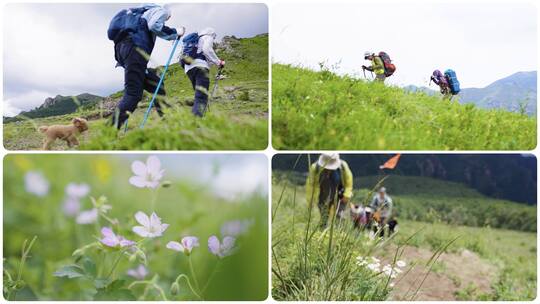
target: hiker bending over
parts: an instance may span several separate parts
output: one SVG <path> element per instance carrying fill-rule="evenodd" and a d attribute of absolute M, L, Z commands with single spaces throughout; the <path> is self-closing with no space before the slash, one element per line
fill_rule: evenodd
<path fill-rule="evenodd" d="M 373 227 L 374 232 L 380 231 L 380 237 L 384 236 L 385 225 L 389 225 L 389 235 L 393 234 L 397 222 L 391 218 L 392 216 L 393 203 L 391 197 L 387 195 L 385 187 L 381 187 L 378 191 L 374 196 L 369 206 L 371 210 L 370 214 L 368 214 L 369 222 L 370 227 L 373 219 L 379 224 L 379 228 Z"/>
<path fill-rule="evenodd" d="M 444 74 L 440 71 L 439 70 L 435 70 L 432 75 L 431 77 L 431 81 L 432 81 L 437 85 L 440 87 L 440 91 L 443 96 L 443 99 L 448 100 L 452 99 L 452 93 L 450 89 L 448 81 Z"/>
<path fill-rule="evenodd" d="M 214 28 L 207 28 L 196 33 L 189 34 L 183 39 L 184 47 L 182 54 L 181 64 L 182 64 L 195 92 L 194 97 L 194 103 L 192 108 L 192 112 L 195 116 L 202 117 L 207 107 L 209 91 L 209 71 L 211 65 L 215 65 L 222 69 L 225 64 L 224 60 L 219 59 L 213 48 L 213 45 L 216 38 L 216 34 Z"/>
<path fill-rule="evenodd" d="M 117 65 L 124 68 L 124 94 L 118 105 L 116 114 L 112 121 L 119 129 L 128 118 L 128 112 L 132 113 L 136 108 L 143 95 L 143 90 L 154 93 L 160 78 L 153 69 L 147 69 L 148 60 L 154 48 L 156 37 L 168 40 L 176 40 L 184 34 L 184 28 L 178 31 L 165 25 L 165 23 L 171 16 L 170 10 L 166 7 L 151 4 L 139 7 L 121 11 L 112 20 L 108 30 L 109 38 L 114 41 L 115 57 Z M 158 94 L 164 97 L 165 91 L 163 83 Z M 162 113 L 159 103 L 156 101 L 156 108 L 161 117 Z"/>
<path fill-rule="evenodd" d="M 339 158 L 339 154 L 335 153 L 322 153 L 317 161 L 310 166 L 306 187 L 307 194 L 306 196 L 308 204 L 310 205 L 317 201 L 320 214 L 320 224 L 321 228 L 326 228 L 329 216 L 334 215 L 337 209 L 339 219 L 345 217 L 345 210 L 352 196 L 353 182 L 353 175 L 347 163 Z"/>
<path fill-rule="evenodd" d="M 372 65 L 371 66 L 367 66 L 363 65 L 362 68 L 371 72 L 375 73 L 376 77 L 375 78 L 376 81 L 384 82 L 386 78 L 385 71 L 385 69 L 383 61 L 380 56 L 377 56 L 376 54 L 369 52 L 365 52 L 364 57 L 365 60 L 367 60 L 371 61 Z"/>

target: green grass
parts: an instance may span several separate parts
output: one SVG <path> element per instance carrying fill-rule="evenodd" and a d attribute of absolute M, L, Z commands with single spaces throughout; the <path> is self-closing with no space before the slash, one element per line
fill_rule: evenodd
<path fill-rule="evenodd" d="M 132 240 L 139 241 L 139 237 L 130 230 L 136 224 L 133 216 L 139 209 L 149 214 L 153 195 L 151 190 L 136 188 L 127 182 L 131 175 L 130 164 L 133 159 L 145 160 L 146 156 L 134 155 L 130 158 L 120 156 L 88 155 L 12 155 L 4 158 L 3 193 L 3 266 L 14 278 L 17 273 L 23 242 L 37 236 L 23 270 L 21 288 L 12 300 L 91 300 L 98 297 L 100 280 L 90 281 L 85 278 L 68 279 L 52 275 L 62 266 L 79 262 L 86 266 L 87 258 L 92 259 L 97 267 L 92 271 L 105 274 L 113 270 L 115 250 L 101 248 L 89 250 L 79 259 L 72 255 L 76 249 L 93 242 L 100 236 L 99 228 L 109 224 L 102 217 L 97 225 L 77 225 L 73 218 L 64 215 L 61 208 L 65 198 L 64 189 L 69 182 L 86 183 L 91 187 L 90 196 L 106 195 L 112 208 L 107 215 L 118 220 L 120 224 L 112 226 L 117 232 Z M 184 281 L 180 280 L 180 291 L 176 296 L 170 293 L 171 284 L 180 273 L 190 274 L 186 255 L 164 248 L 168 241 L 178 240 L 183 236 L 190 235 L 199 236 L 200 247 L 195 248 L 192 254 L 193 262 L 200 285 L 205 284 L 214 270 L 215 265 L 219 265 L 204 296 L 207 300 L 265 300 L 268 294 L 268 243 L 267 196 L 256 193 L 227 202 L 215 194 L 206 185 L 187 179 L 174 178 L 175 174 L 163 161 L 166 171 L 164 179 L 171 182 L 170 186 L 160 188 L 155 209 L 164 222 L 170 224 L 163 236 L 144 243 L 150 274 L 147 280 L 158 274 L 156 284 L 165 291 L 168 300 L 197 300 Z M 221 238 L 220 227 L 224 222 L 244 219 L 254 221 L 246 234 L 239 236 L 237 243 L 239 247 L 234 254 L 219 261 L 207 250 L 207 240 L 210 235 L 217 235 Z M 41 198 L 26 192 L 24 186 L 24 174 L 29 171 L 41 171 L 51 185 L 48 195 Z M 118 284 L 134 282 L 125 272 L 142 262 L 139 258 L 134 261 L 127 257 L 121 259 L 112 276 Z M 163 299 L 153 288 L 144 298 L 150 301 Z M 83 211 L 92 207 L 89 197 L 81 199 Z M 141 295 L 143 287 L 129 289 L 138 299 Z M 182 156 L 175 156 L 177 162 L 182 162 Z M 108 294 L 110 300 L 120 299 Z M 4 272 L 4 283 L 8 282 Z"/>
<path fill-rule="evenodd" d="M 425 178 L 391 177 L 385 182 L 395 203 L 395 210 L 399 224 L 397 235 L 386 243 L 377 245 L 373 249 L 373 244 L 365 241 L 365 233 L 351 239 L 343 236 L 348 234 L 348 228 L 338 229 L 335 243 L 339 245 L 344 238 L 353 244 L 352 251 L 345 259 L 368 254 L 392 259 L 398 245 L 407 240 L 407 246 L 416 247 L 435 252 L 443 248 L 443 252 L 459 256 L 461 251 L 468 250 L 479 256 L 482 262 L 493 267 L 496 272 L 489 292 L 480 292 L 473 286 L 462 286 L 461 279 L 450 273 L 444 259 L 433 262 L 429 270 L 439 276 L 447 277 L 459 289 L 453 297 L 460 300 L 533 300 L 536 296 L 537 281 L 536 276 L 537 251 L 536 244 L 536 229 L 532 232 L 496 228 L 492 226 L 476 224 L 467 227 L 468 220 L 459 220 L 457 214 L 452 215 L 459 224 L 443 220 L 450 218 L 447 213 L 454 208 L 468 208 L 460 215 L 465 216 L 477 206 L 480 211 L 490 204 L 504 206 L 506 210 L 522 209 L 527 217 L 536 218 L 536 208 L 524 206 L 511 202 L 490 199 L 473 190 L 456 183 L 449 183 Z M 302 272 L 298 270 L 298 245 L 302 244 L 303 232 L 308 225 L 318 225 L 319 213 L 315 205 L 310 219 L 308 205 L 305 199 L 305 187 L 289 182 L 286 172 L 281 172 L 273 178 L 272 222 L 273 266 L 272 295 L 279 300 L 306 300 L 311 293 L 298 291 L 296 286 L 300 285 Z M 386 300 L 392 292 L 391 289 L 379 294 L 373 294 L 367 289 L 355 289 L 363 284 L 355 279 L 363 280 L 373 287 L 380 286 L 381 281 L 364 278 L 359 274 L 360 278 L 350 279 L 341 297 L 332 300 L 356 300 L 360 299 L 379 300 Z M 312 264 L 319 265 L 320 255 L 326 253 L 328 239 L 319 231 L 314 231 L 309 258 Z M 367 191 L 364 187 L 373 187 L 373 183 L 362 177 L 356 180 L 364 180 L 363 184 L 355 182 L 356 187 L 363 188 L 355 196 L 355 201 L 364 201 Z M 429 214 L 436 204 L 440 206 L 436 213 L 440 220 L 427 221 L 412 216 L 417 213 Z M 312 281 L 324 280 L 326 272 L 318 270 L 311 273 Z M 358 271 L 353 264 L 348 264 L 352 271 Z M 405 255 L 401 257 L 409 262 L 409 257 Z M 446 247 L 453 239 L 457 239 L 450 246 Z M 386 183 L 392 183 L 392 188 Z"/>
<path fill-rule="evenodd" d="M 400 88 L 393 87 L 344 76 L 338 76 L 326 69 L 320 72 L 281 64 L 272 64 L 272 113 L 273 145 L 276 149 L 299 150 L 479 150 L 533 150 L 536 146 L 536 119 L 524 115 L 498 110 L 486 110 L 477 108 L 470 104 L 466 105 L 446 102 L 438 98 L 419 93 L 409 93 Z"/>
<path fill-rule="evenodd" d="M 165 86 L 167 93 L 166 102 L 172 106 L 163 110 L 167 113 L 162 120 L 153 109 L 143 130 L 138 129 L 152 95 L 146 93 L 138 108 L 130 117 L 127 132 L 114 132 L 108 125 L 110 119 L 99 119 L 90 121 L 89 133 L 82 136 L 80 150 L 265 150 L 268 145 L 268 35 L 260 35 L 250 38 L 240 39 L 233 52 L 218 51 L 218 55 L 227 62 L 224 73 L 227 78 L 220 80 L 218 89 L 206 116 L 202 120 L 191 115 L 191 107 L 185 105 L 187 100 L 192 100 L 194 93 L 189 80 L 180 66 L 176 63 L 170 66 L 165 79 Z M 82 107 L 75 113 L 71 114 L 4 124 L 4 147 L 9 150 L 33 150 L 41 148 L 43 136 L 35 130 L 38 125 L 68 124 L 72 117 L 77 116 L 87 117 L 101 113 L 99 108 Z M 67 149 L 67 144 L 58 141 L 52 148 L 60 151 Z M 215 71 L 214 67 L 210 73 L 210 92 L 213 88 Z M 109 96 L 116 99 L 123 95 L 120 91 Z"/>

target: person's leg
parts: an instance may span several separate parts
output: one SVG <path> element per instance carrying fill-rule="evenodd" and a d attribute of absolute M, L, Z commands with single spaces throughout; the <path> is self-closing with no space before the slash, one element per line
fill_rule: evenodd
<path fill-rule="evenodd" d="M 118 113 L 118 119 L 116 123 L 117 128 L 120 128 L 128 118 L 127 112 L 133 112 L 136 108 L 139 101 L 141 100 L 144 88 L 145 74 L 147 62 L 145 58 L 136 50 L 134 45 L 130 42 L 128 43 L 124 43 L 120 48 L 120 55 L 123 59 L 124 65 L 124 95 L 117 107 Z"/>
<path fill-rule="evenodd" d="M 376 75 L 376 81 L 384 83 L 385 79 L 386 78 L 384 74 L 378 74 L 380 75 Z"/>
<path fill-rule="evenodd" d="M 318 204 L 318 206 L 320 214 L 320 226 L 321 228 L 325 228 L 327 225 L 329 214 L 329 205 L 327 204 L 322 200 L 320 200 Z"/>
<path fill-rule="evenodd" d="M 160 80 L 160 76 L 157 75 L 156 69 L 149 68 L 146 70 L 146 74 L 144 86 L 144 90 L 152 94 L 154 94 L 157 86 Z M 160 87 L 158 91 L 158 95 L 156 97 L 154 104 L 159 116 L 162 117 L 164 114 L 162 110 L 161 103 L 162 101 L 166 105 L 168 104 L 164 101 L 166 94 L 165 87 L 165 83 L 163 82 Z"/>
<path fill-rule="evenodd" d="M 209 79 L 209 73 L 208 69 L 200 68 L 194 68 L 195 72 L 194 77 L 195 82 L 194 87 L 195 93 L 194 104 L 192 108 L 192 112 L 195 116 L 202 117 L 207 106 L 208 98 L 208 91 L 210 82 Z"/>
<path fill-rule="evenodd" d="M 397 226 L 397 221 L 395 219 L 391 219 L 388 223 L 389 227 L 389 236 L 393 234 L 395 230 L 396 224 Z"/>
<path fill-rule="evenodd" d="M 381 217 L 380 222 L 380 237 L 384 237 L 386 225 L 387 223 L 387 218 L 383 217 Z"/>

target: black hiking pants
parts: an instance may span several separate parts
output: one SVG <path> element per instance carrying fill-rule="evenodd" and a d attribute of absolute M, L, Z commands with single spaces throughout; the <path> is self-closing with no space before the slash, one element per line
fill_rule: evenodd
<path fill-rule="evenodd" d="M 209 89 L 210 82 L 209 79 L 209 70 L 205 68 L 195 67 L 187 71 L 187 75 L 191 82 L 192 86 L 195 91 L 194 98 L 194 103 L 192 107 L 192 112 L 195 116 L 202 117 L 206 109 L 208 101 Z"/>
<path fill-rule="evenodd" d="M 113 118 L 113 123 L 118 129 L 124 124 L 128 117 L 127 112 L 133 113 L 142 97 L 145 90 L 153 94 L 159 82 L 160 78 L 156 73 L 156 69 L 147 69 L 148 60 L 144 57 L 131 40 L 130 38 L 126 38 L 115 45 L 115 57 L 119 65 L 124 68 L 124 94 L 117 107 L 118 112 Z M 156 97 L 155 104 L 156 109 L 159 115 L 163 116 L 162 109 L 158 97 L 163 98 L 166 93 L 163 83 L 157 94 L 161 96 Z M 115 121 L 116 115 L 118 116 L 118 121 Z"/>

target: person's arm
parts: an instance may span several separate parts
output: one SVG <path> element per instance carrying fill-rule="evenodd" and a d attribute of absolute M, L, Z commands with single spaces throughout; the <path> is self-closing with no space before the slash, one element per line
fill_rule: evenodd
<path fill-rule="evenodd" d="M 172 28 L 166 26 L 165 23 L 168 17 L 166 10 L 160 7 L 155 7 L 157 8 L 152 8 L 143 14 L 143 17 L 147 22 L 148 29 L 161 38 L 167 40 L 174 40 L 178 37 L 176 29 Z"/>
<path fill-rule="evenodd" d="M 344 193 L 343 196 L 347 199 L 345 200 L 349 201 L 353 194 L 353 175 L 347 163 L 343 161 L 342 165 L 342 169 Z"/>
<path fill-rule="evenodd" d="M 222 62 L 218 57 L 213 48 L 213 44 L 214 40 L 213 37 L 209 36 L 203 36 L 202 38 L 201 36 L 202 42 L 202 52 L 205 56 L 207 60 L 208 61 L 212 64 L 219 66 Z"/>

